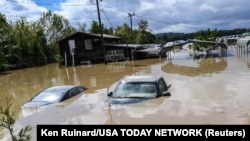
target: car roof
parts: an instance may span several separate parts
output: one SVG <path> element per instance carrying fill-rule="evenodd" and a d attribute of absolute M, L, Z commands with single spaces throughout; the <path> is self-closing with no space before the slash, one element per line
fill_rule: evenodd
<path fill-rule="evenodd" d="M 161 78 L 163 78 L 161 76 L 147 75 L 141 75 L 137 76 L 129 76 L 125 77 L 120 81 L 125 82 L 156 82 Z"/>
<path fill-rule="evenodd" d="M 64 92 L 69 90 L 75 87 L 80 87 L 77 85 L 59 85 L 57 86 L 50 87 L 44 90 L 47 91 L 59 91 Z M 81 87 L 85 88 L 86 87 L 80 86 Z"/>

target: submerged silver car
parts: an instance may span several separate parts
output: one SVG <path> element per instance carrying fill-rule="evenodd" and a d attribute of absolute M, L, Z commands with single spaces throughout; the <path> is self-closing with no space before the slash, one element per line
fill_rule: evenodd
<path fill-rule="evenodd" d="M 130 76 L 126 77 L 121 80 L 120 81 L 115 88 L 114 91 L 109 92 L 108 95 L 109 97 L 108 102 L 112 104 L 123 104 L 139 102 L 141 101 L 159 97 L 164 96 L 171 96 L 171 92 L 170 94 L 169 89 L 172 85 L 167 85 L 163 77 L 159 76 L 149 75 L 145 75 L 143 76 Z"/>
<path fill-rule="evenodd" d="M 79 85 L 62 85 L 58 86 L 55 86 L 47 88 L 39 92 L 32 98 L 26 103 L 22 106 L 25 107 L 39 107 L 47 105 L 61 102 L 71 98 L 81 93 L 86 90 L 87 90 L 87 88 L 83 86 Z"/>

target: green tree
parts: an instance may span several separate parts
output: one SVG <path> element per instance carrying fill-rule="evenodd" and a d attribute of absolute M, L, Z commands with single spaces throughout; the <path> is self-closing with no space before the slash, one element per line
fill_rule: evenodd
<path fill-rule="evenodd" d="M 114 35 L 115 33 L 115 35 L 120 37 L 123 43 L 131 43 L 132 42 L 130 37 L 131 35 L 130 36 L 131 33 L 130 28 L 128 24 L 124 23 L 122 26 L 118 26 L 116 29 Z"/>
<path fill-rule="evenodd" d="M 150 32 L 152 31 L 148 31 L 148 21 L 146 20 L 140 20 L 138 24 L 138 31 L 134 33 L 136 33 L 136 43 L 141 44 L 155 43 L 157 38 L 156 37 L 153 33 Z"/>
<path fill-rule="evenodd" d="M 50 59 L 50 61 L 55 58 L 55 55 L 59 53 L 59 48 L 58 41 L 76 32 L 77 30 L 69 24 L 69 21 L 62 16 L 51 12 L 52 11 L 46 11 L 48 12 L 44 12 L 40 19 L 38 21 L 39 26 L 41 26 L 45 35 L 48 47 L 48 49 L 46 53 L 45 53 Z"/>
<path fill-rule="evenodd" d="M 111 35 L 115 34 L 113 32 L 113 28 L 111 27 L 109 28 L 105 28 L 103 33 Z"/>
<path fill-rule="evenodd" d="M 101 32 L 100 31 L 100 27 L 98 22 L 94 20 L 93 19 L 91 26 L 89 30 L 90 33 L 96 34 L 100 34 Z M 102 29 L 104 29 L 103 23 L 102 25 Z"/>
<path fill-rule="evenodd" d="M 138 30 L 141 32 L 145 32 L 147 30 L 148 26 L 148 21 L 147 20 L 143 20 L 143 19 L 139 21 L 138 26 Z"/>
<path fill-rule="evenodd" d="M 45 53 L 48 49 L 47 46 L 47 42 L 41 26 L 40 26 L 36 23 L 29 23 L 22 19 L 16 22 L 10 29 L 10 34 L 7 47 L 5 51 L 6 54 L 8 54 L 7 59 L 9 64 L 16 65 L 16 67 L 27 67 L 31 66 L 42 65 L 47 63 L 47 58 L 45 54 Z"/>
<path fill-rule="evenodd" d="M 218 32 L 217 29 L 215 29 L 211 31 L 209 27 L 207 30 L 199 30 L 197 33 L 195 38 L 201 40 L 208 40 L 206 41 L 216 40 L 214 39 L 218 36 Z"/>
<path fill-rule="evenodd" d="M 10 64 L 14 63 L 15 64 L 19 64 L 24 65 L 26 66 L 32 62 L 31 58 L 30 57 L 32 54 L 32 44 L 34 41 L 34 33 L 30 26 L 28 22 L 27 22 L 23 19 L 19 19 L 13 26 L 13 28 L 11 34 L 12 34 L 11 39 L 13 41 L 11 45 L 11 43 L 9 43 L 9 49 L 8 53 L 9 55 L 9 59 L 8 59 Z M 19 59 L 14 62 L 13 62 L 16 58 L 17 59 Z"/>
<path fill-rule="evenodd" d="M 82 24 L 78 24 L 78 31 L 82 32 L 86 32 L 87 30 L 86 31 L 87 25 L 88 24 L 84 23 Z"/>
<path fill-rule="evenodd" d="M 39 24 L 35 23 L 34 23 L 31 25 L 33 30 L 35 32 L 34 43 L 33 41 L 32 59 L 34 64 L 35 62 L 35 65 L 42 65 L 47 64 L 47 57 L 45 53 L 48 48 L 45 34 L 44 33 L 43 29 Z"/>
<path fill-rule="evenodd" d="M 9 26 L 6 20 L 5 15 L 4 15 L 0 13 L 0 71 L 5 69 L 6 61 L 6 57 L 4 51 L 5 43 L 7 39 L 7 36 L 6 35 L 8 31 Z"/>
<path fill-rule="evenodd" d="M 144 44 L 155 43 L 156 42 L 156 38 L 155 35 L 150 32 L 144 31 L 145 32 L 140 32 L 135 35 L 137 35 L 136 38 L 136 43 L 140 44 Z"/>
<path fill-rule="evenodd" d="M 101 33 L 100 29 L 99 22 L 98 22 L 94 20 L 93 19 L 91 26 L 89 30 L 90 33 L 96 34 L 100 34 Z M 103 23 L 102 26 L 101 25 L 103 31 L 101 32 L 104 34 L 108 34 L 113 35 L 113 28 L 112 27 L 108 28 L 105 28 Z"/>

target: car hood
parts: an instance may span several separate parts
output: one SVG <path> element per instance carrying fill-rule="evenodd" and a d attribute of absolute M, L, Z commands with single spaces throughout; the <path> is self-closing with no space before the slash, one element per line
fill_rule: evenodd
<path fill-rule="evenodd" d="M 42 101 L 33 101 L 29 102 L 23 105 L 23 106 L 27 108 L 34 107 L 38 107 L 45 106 L 50 104 L 54 104 L 52 102 Z"/>
<path fill-rule="evenodd" d="M 110 104 L 131 104 L 141 102 L 149 99 L 147 98 L 108 98 L 106 102 Z"/>

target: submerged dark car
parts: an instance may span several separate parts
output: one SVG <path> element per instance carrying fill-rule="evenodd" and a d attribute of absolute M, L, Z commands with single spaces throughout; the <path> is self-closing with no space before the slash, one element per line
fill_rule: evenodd
<path fill-rule="evenodd" d="M 169 89 L 172 85 L 167 85 L 163 77 L 159 76 L 150 75 L 146 75 L 144 76 L 130 76 L 126 77 L 121 80 L 120 81 L 115 88 L 114 91 L 109 92 L 108 95 L 110 97 L 107 101 L 108 103 L 113 104 L 124 104 L 135 103 L 154 98 L 157 98 L 163 96 L 171 96 L 171 92 L 170 94 Z"/>
<path fill-rule="evenodd" d="M 62 85 L 58 86 L 55 86 L 47 88 L 43 90 L 38 93 L 26 103 L 22 106 L 27 107 L 39 107 L 47 105 L 61 102 L 71 98 L 81 93 L 86 90 L 87 90 L 87 88 L 83 86 L 79 85 Z"/>

